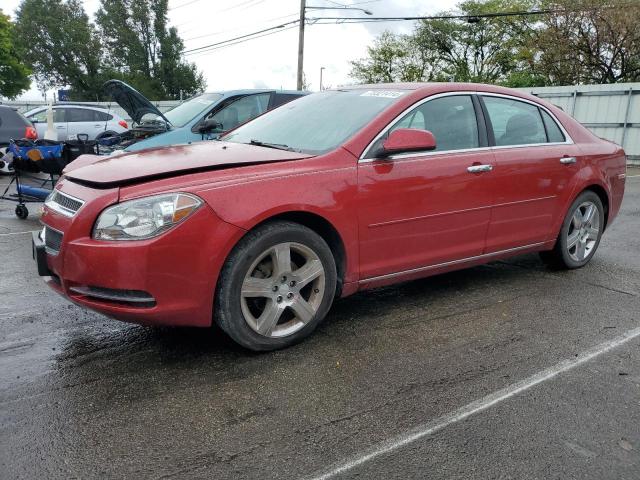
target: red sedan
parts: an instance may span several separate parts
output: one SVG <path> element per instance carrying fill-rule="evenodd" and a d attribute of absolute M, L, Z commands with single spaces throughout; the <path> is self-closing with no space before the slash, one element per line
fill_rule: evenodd
<path fill-rule="evenodd" d="M 150 150 L 113 157 L 82 157 L 72 164 L 47 201 L 42 219 L 45 228 L 33 240 L 38 269 L 52 288 L 74 302 L 120 320 L 149 324 L 209 326 L 215 321 L 238 343 L 256 351 L 286 347 L 308 336 L 325 317 L 334 299 L 364 289 L 468 267 L 522 253 L 538 251 L 544 260 L 562 268 L 579 268 L 589 262 L 621 205 L 625 182 L 625 152 L 618 146 L 595 136 L 558 108 L 532 96 L 504 88 L 480 85 L 444 83 L 440 84 L 397 84 L 353 87 L 309 95 L 259 117 L 215 141 Z"/>

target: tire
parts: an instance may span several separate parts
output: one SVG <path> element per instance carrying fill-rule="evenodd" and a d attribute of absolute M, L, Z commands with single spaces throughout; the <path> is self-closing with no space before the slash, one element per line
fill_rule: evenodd
<path fill-rule="evenodd" d="M 250 232 L 239 241 L 225 262 L 220 275 L 215 297 L 215 321 L 234 341 L 246 348 L 256 351 L 269 351 L 287 347 L 299 342 L 311 334 L 324 318 L 331 307 L 336 290 L 337 275 L 335 261 L 329 247 L 322 237 L 309 228 L 293 222 L 283 221 L 274 221 L 261 226 Z"/>
<path fill-rule="evenodd" d="M 562 269 L 575 269 L 583 267 L 591 260 L 597 249 L 601 240 L 604 227 L 604 209 L 599 196 L 592 191 L 588 190 L 581 193 L 572 204 L 566 215 L 561 229 L 553 249 L 549 251 L 541 252 L 540 256 L 544 262 L 553 268 Z"/>
<path fill-rule="evenodd" d="M 27 207 L 21 204 L 17 206 L 16 205 L 15 214 L 19 219 L 23 220 L 27 219 L 27 218 L 29 214 Z"/>
<path fill-rule="evenodd" d="M 112 131 L 105 131 L 100 133 L 95 137 L 95 139 L 96 141 L 106 137 L 109 137 L 118 135 L 116 132 Z"/>

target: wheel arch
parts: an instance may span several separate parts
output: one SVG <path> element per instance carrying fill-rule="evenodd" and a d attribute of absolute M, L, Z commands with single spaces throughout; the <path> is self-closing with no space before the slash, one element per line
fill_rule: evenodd
<path fill-rule="evenodd" d="M 118 135 L 118 133 L 112 130 L 106 130 L 101 132 L 96 135 L 96 139 L 97 139 L 108 136 L 113 136 Z"/>
<path fill-rule="evenodd" d="M 341 235 L 335 226 L 328 220 L 324 217 L 314 212 L 299 210 L 292 210 L 271 215 L 252 226 L 248 231 L 251 231 L 267 223 L 282 220 L 294 222 L 302 225 L 312 230 L 326 241 L 331 251 L 336 263 L 337 276 L 336 297 L 341 295 L 347 267 L 347 258 L 345 245 Z"/>
<path fill-rule="evenodd" d="M 576 196 L 575 199 L 582 193 L 586 191 L 591 191 L 595 193 L 600 199 L 602 203 L 604 211 L 604 223 L 603 232 L 607 227 L 609 218 L 610 204 L 609 196 L 605 188 L 598 184 L 591 184 L 582 189 Z"/>

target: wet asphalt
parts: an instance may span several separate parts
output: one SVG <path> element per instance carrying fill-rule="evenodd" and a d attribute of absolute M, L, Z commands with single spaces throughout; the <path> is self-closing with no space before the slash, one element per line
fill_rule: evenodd
<path fill-rule="evenodd" d="M 640 170 L 631 170 L 621 214 L 605 235 L 593 262 L 579 271 L 565 272 L 547 271 L 535 254 L 355 295 L 337 302 L 323 325 L 308 341 L 286 350 L 260 355 L 242 350 L 216 330 L 148 328 L 113 321 L 70 304 L 52 292 L 37 278 L 28 234 L 18 233 L 38 229 L 37 217 L 17 221 L 11 203 L 0 203 L 0 479 L 66 478 L 261 479 L 311 478 L 409 431 L 640 326 Z M 386 479 L 458 479 L 513 478 L 640 479 L 640 336 L 585 363 L 422 438 L 351 468 L 331 478 Z"/>

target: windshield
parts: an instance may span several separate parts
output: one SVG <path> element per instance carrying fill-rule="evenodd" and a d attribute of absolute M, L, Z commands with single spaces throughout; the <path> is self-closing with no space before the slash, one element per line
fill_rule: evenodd
<path fill-rule="evenodd" d="M 215 102 L 216 102 L 223 96 L 217 93 L 207 93 L 192 98 L 186 101 L 164 113 L 164 115 L 174 127 L 183 127 L 193 119 L 211 108 Z M 147 114 L 143 116 L 141 123 L 145 123 L 164 122 L 163 118 L 153 114 Z"/>
<path fill-rule="evenodd" d="M 281 146 L 308 154 L 321 154 L 333 150 L 342 144 L 368 123 L 379 113 L 406 93 L 402 91 L 387 91 L 358 89 L 351 90 L 325 91 L 302 97 L 275 109 L 255 119 L 224 136 L 222 140 L 237 143 L 261 143 Z"/>

